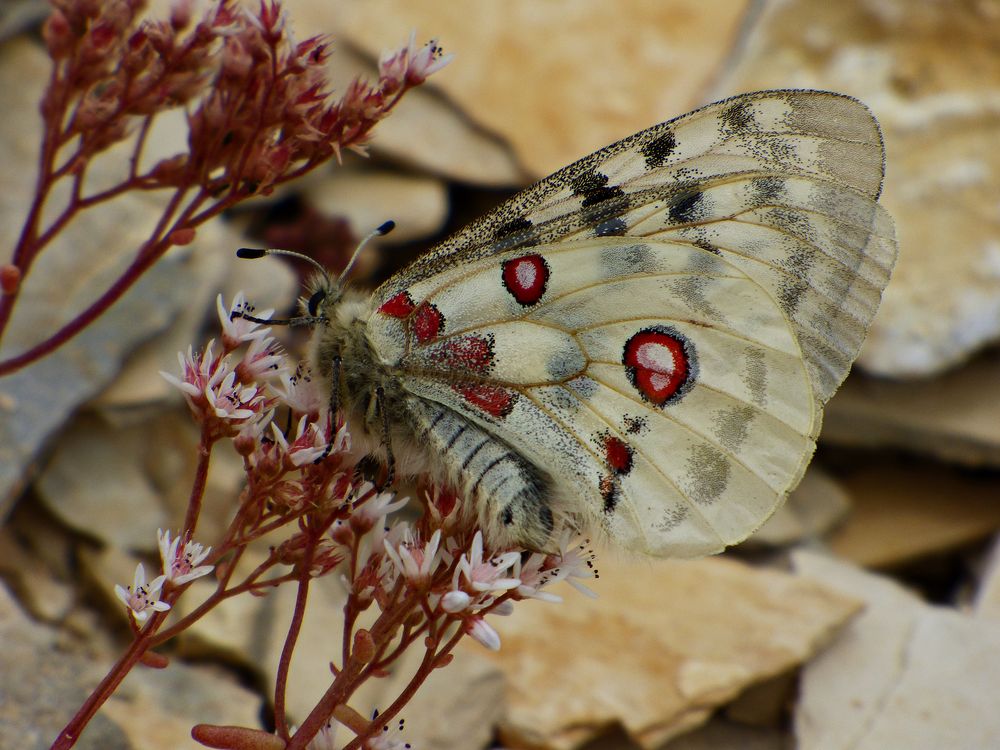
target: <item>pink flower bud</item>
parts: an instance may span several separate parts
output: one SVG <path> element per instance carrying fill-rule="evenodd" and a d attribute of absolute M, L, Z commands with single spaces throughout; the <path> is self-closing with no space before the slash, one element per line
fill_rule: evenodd
<path fill-rule="evenodd" d="M 173 231 L 169 235 L 168 239 L 171 244 L 177 246 L 184 246 L 189 244 L 194 241 L 196 234 L 195 228 L 185 227 Z"/>
<path fill-rule="evenodd" d="M 247 77 L 253 66 L 253 58 L 239 38 L 229 36 L 225 41 L 222 56 L 222 70 L 224 75 L 233 78 L 241 79 Z"/>
<path fill-rule="evenodd" d="M 171 5 L 170 14 L 170 22 L 173 29 L 179 31 L 185 28 L 190 24 L 193 14 L 193 4 L 192 0 L 174 0 Z"/>
<path fill-rule="evenodd" d="M 42 34 L 50 55 L 54 59 L 60 59 L 69 55 L 74 41 L 74 37 L 68 21 L 63 13 L 58 9 L 54 9 L 43 25 Z"/>
<path fill-rule="evenodd" d="M 229 750 L 283 750 L 286 744 L 280 737 L 260 730 L 236 726 L 224 726 L 205 724 L 197 724 L 191 730 L 192 739 L 208 747 Z"/>
<path fill-rule="evenodd" d="M 18 267 L 11 264 L 6 264 L 0 267 L 0 291 L 5 295 L 13 295 L 18 291 L 22 274 Z"/>

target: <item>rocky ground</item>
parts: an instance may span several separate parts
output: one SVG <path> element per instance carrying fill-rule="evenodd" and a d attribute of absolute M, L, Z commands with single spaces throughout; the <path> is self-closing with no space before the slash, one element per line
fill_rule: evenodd
<path fill-rule="evenodd" d="M 337 41 L 330 74 L 341 83 L 416 30 L 420 40 L 435 35 L 456 58 L 378 127 L 368 160 L 354 156 L 202 230 L 193 244 L 176 248 L 99 322 L 53 356 L 0 382 L 0 532 L 0 747 L 45 748 L 120 651 L 128 632 L 112 586 L 130 580 L 136 561 L 155 554 L 156 528 L 179 525 L 193 471 L 197 433 L 177 392 L 156 373 L 176 370 L 176 353 L 211 337 L 215 298 L 242 289 L 258 308 L 286 309 L 300 288 L 292 269 L 277 260 L 236 261 L 235 247 L 266 243 L 333 253 L 390 217 L 399 229 L 361 261 L 374 281 L 528 182 L 620 137 L 720 97 L 762 87 L 807 87 L 842 91 L 866 101 L 882 123 L 889 157 L 883 203 L 896 218 L 900 259 L 859 364 L 829 406 L 816 460 L 787 505 L 744 545 L 711 560 L 654 562 L 603 551 L 594 601 L 568 590 L 561 605 L 527 603 L 496 623 L 504 647 L 494 654 L 469 641 L 448 669 L 437 672 L 406 711 L 406 739 L 424 750 L 529 749 L 862 750 L 995 747 L 1000 741 L 995 679 L 1000 666 L 1000 283 L 1000 2 L 915 3 L 904 0 L 664 2 L 578 0 L 442 3 L 393 0 L 286 0 L 297 38 L 329 31 Z M 294 594 L 280 590 L 266 598 L 238 597 L 178 640 L 168 670 L 136 670 L 89 728 L 79 748 L 197 748 L 189 733 L 194 723 L 260 725 Z M 143 194 L 72 226 L 33 271 L 4 353 L 16 351 L 76 312 L 115 275 L 157 214 Z M 32 189 L 38 127 L 37 98 L 47 76 L 47 58 L 35 33 L 40 5 L 22 1 L 5 7 L 0 48 L 0 246 L 13 246 Z M 201 534 L 218 532 L 243 475 L 235 453 L 213 464 Z M 342 594 L 333 580 L 314 595 L 302 639 L 338 644 Z M 307 712 L 328 680 L 325 662 L 296 664 L 288 698 L 291 714 Z M 150 138 L 150 152 L 171 155 L 181 128 L 166 123 Z M 358 699 L 364 712 L 395 694 L 391 675 Z"/>

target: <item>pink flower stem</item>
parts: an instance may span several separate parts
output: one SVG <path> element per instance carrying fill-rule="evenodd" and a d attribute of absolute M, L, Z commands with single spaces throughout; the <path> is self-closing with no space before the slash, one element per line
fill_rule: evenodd
<path fill-rule="evenodd" d="M 50 750 L 67 750 L 75 745 L 84 729 L 100 708 L 115 691 L 127 675 L 151 645 L 152 637 L 159 626 L 167 616 L 168 612 L 155 612 L 138 636 L 93 691 L 74 716 L 63 729 L 51 746 Z"/>
<path fill-rule="evenodd" d="M 302 627 L 311 579 L 311 568 L 317 539 L 313 537 L 307 544 L 298 570 L 298 586 L 294 608 L 285 641 L 282 648 L 277 668 L 274 695 L 274 711 L 277 734 L 285 740 L 290 736 L 286 719 L 285 704 L 288 677 L 293 652 Z"/>
<path fill-rule="evenodd" d="M 308 744 L 325 725 L 337 707 L 345 704 L 361 683 L 372 674 L 371 663 L 354 653 L 348 657 L 333 682 L 288 743 L 285 750 L 305 750 Z M 382 648 L 391 641 L 399 627 L 409 615 L 415 603 L 415 594 L 401 600 L 393 607 L 382 612 L 369 632 L 375 644 L 382 644 Z"/>
<path fill-rule="evenodd" d="M 235 596 L 264 587 L 276 587 L 282 584 L 296 580 L 295 574 L 287 574 L 261 582 L 248 579 L 237 586 L 226 590 L 219 589 L 186 616 L 176 622 L 169 628 L 157 634 L 155 638 L 151 639 L 151 647 L 157 646 L 169 640 L 190 627 L 220 603 Z M 274 563 L 272 560 L 266 567 L 272 567 Z"/>
<path fill-rule="evenodd" d="M 156 261 L 172 246 L 166 226 L 175 211 L 186 189 L 177 192 L 165 211 L 159 224 L 148 241 L 144 244 L 136 258 L 128 268 L 100 297 L 76 317 L 42 342 L 20 354 L 0 362 L 0 376 L 7 375 L 24 367 L 57 349 L 89 325 L 121 298 Z M 172 229 L 191 226 L 190 218 L 208 197 L 202 192 L 190 203 L 173 224 Z M 4 324 L 4 302 L 12 309 L 14 294 L 0 298 L 0 327 Z M 203 212 L 203 216 L 214 215 L 224 210 L 231 201 L 223 200 L 213 205 L 210 211 Z"/>
<path fill-rule="evenodd" d="M 388 708 L 381 712 L 370 724 L 367 731 L 359 735 L 346 745 L 344 750 L 360 750 L 366 740 L 379 731 L 380 727 L 389 723 L 406 705 L 412 698 L 420 687 L 437 666 L 442 658 L 451 652 L 465 634 L 460 628 L 440 649 L 436 650 L 437 643 L 428 646 L 420 665 L 404 689 Z"/>
<path fill-rule="evenodd" d="M 210 433 L 209 424 L 204 423 L 198 447 L 198 462 L 189 500 L 184 523 L 182 529 L 187 539 L 192 539 L 199 518 L 207 482 L 208 473 L 214 439 Z"/>

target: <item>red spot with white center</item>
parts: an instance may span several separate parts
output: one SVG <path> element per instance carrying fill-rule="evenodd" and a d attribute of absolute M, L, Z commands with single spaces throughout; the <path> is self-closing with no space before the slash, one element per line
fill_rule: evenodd
<path fill-rule="evenodd" d="M 419 343 L 426 343 L 435 339 L 443 331 L 445 318 L 435 305 L 425 302 L 418 305 L 413 314 L 412 329 Z"/>
<path fill-rule="evenodd" d="M 623 359 L 630 381 L 643 397 L 655 405 L 662 406 L 686 393 L 693 383 L 695 368 L 693 344 L 676 331 L 664 326 L 654 326 L 640 331 L 629 338 L 624 347 Z"/>
<path fill-rule="evenodd" d="M 529 306 L 537 303 L 544 294 L 549 276 L 549 269 L 543 257 L 537 254 L 531 254 L 506 261 L 502 264 L 502 281 L 505 287 L 518 303 L 524 306 Z"/>
<path fill-rule="evenodd" d="M 616 474 L 623 475 L 629 473 L 633 465 L 633 452 L 631 447 L 625 442 L 619 438 L 614 436 L 606 435 L 603 439 L 606 459 L 609 466 Z"/>
<path fill-rule="evenodd" d="M 466 402 L 478 408 L 496 418 L 502 419 L 508 416 L 512 410 L 516 400 L 516 394 L 498 386 L 486 384 L 458 384 L 451 387 L 462 396 Z"/>
<path fill-rule="evenodd" d="M 378 309 L 378 311 L 388 316 L 400 319 L 408 317 L 413 311 L 415 307 L 414 301 L 407 291 L 403 291 L 393 297 L 381 305 Z"/>

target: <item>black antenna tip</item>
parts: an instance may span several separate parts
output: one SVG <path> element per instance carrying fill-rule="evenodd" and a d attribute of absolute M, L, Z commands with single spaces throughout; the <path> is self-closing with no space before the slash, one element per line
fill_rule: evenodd
<path fill-rule="evenodd" d="M 376 229 L 376 233 L 380 236 L 384 236 L 390 232 L 394 229 L 396 225 L 393 220 L 388 220 L 381 225 Z"/>
<path fill-rule="evenodd" d="M 251 248 L 239 248 L 236 253 L 237 257 L 244 259 L 258 259 L 267 255 L 267 251 L 263 249 Z"/>

